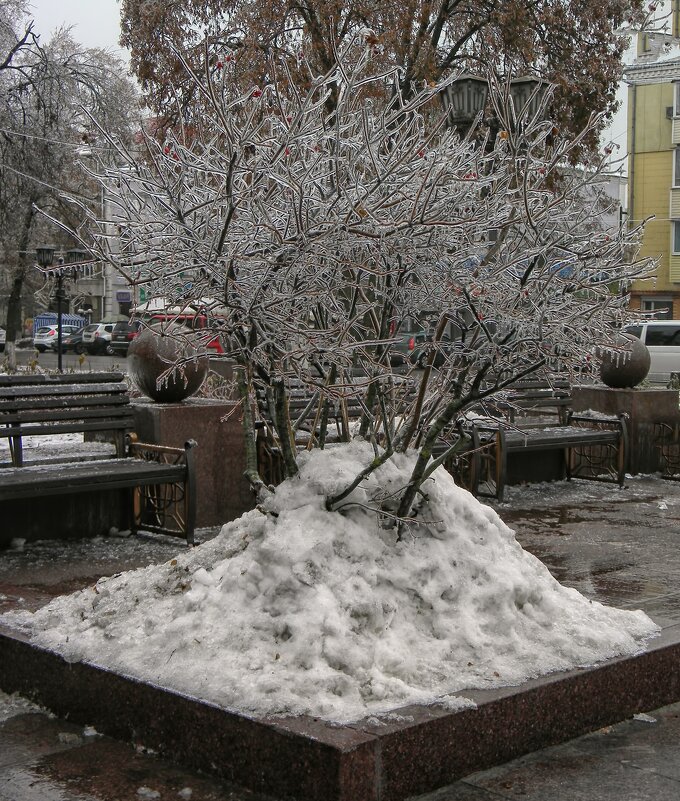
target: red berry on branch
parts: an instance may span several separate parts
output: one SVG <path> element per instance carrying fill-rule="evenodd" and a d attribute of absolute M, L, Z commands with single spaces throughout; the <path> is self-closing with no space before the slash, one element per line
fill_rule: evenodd
<path fill-rule="evenodd" d="M 218 61 L 216 65 L 217 69 L 220 70 L 223 68 L 223 63 L 220 61 Z"/>
<path fill-rule="evenodd" d="M 254 98 L 258 98 L 262 95 L 262 91 L 260 89 L 256 89 L 251 93 L 251 97 Z"/>
<path fill-rule="evenodd" d="M 164 148 L 164 151 L 163 151 L 166 155 L 170 153 L 170 147 L 166 145 Z"/>

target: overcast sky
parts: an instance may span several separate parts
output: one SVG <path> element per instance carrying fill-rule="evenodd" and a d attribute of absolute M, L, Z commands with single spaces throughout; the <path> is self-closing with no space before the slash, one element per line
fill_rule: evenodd
<path fill-rule="evenodd" d="M 73 39 L 87 47 L 100 47 L 113 50 L 123 56 L 125 51 L 121 50 L 118 41 L 120 34 L 120 7 L 117 0 L 30 0 L 31 10 L 36 23 L 36 32 L 47 38 L 62 25 L 73 26 Z"/>

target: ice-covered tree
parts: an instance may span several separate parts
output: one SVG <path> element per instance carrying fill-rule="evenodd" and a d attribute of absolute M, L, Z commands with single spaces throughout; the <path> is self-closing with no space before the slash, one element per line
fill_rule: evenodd
<path fill-rule="evenodd" d="M 229 50 L 207 57 L 205 77 L 191 73 L 203 97 L 204 117 L 160 142 L 149 136 L 143 160 L 118 148 L 119 168 L 100 172 L 126 246 L 118 254 L 109 245 L 112 229 L 93 226 L 94 246 L 122 272 L 173 306 L 202 300 L 207 312 L 221 319 L 223 340 L 240 367 L 242 407 L 249 453 L 248 476 L 261 497 L 269 493 L 256 469 L 254 423 L 258 413 L 270 420 L 289 477 L 297 474 L 296 421 L 287 413 L 290 388 L 302 384 L 311 400 L 306 412 L 315 432 L 306 447 L 324 447 L 330 437 L 328 409 L 359 397 L 364 412 L 355 434 L 373 442 L 375 459 L 326 501 L 329 509 L 341 509 L 349 494 L 367 475 L 396 454 L 415 447 L 420 451 L 408 485 L 374 501 L 384 514 L 400 520 L 416 517 L 424 482 L 457 448 L 456 425 L 461 416 L 525 375 L 590 371 L 594 363 L 593 345 L 612 343 L 626 305 L 626 283 L 644 274 L 648 264 L 634 260 L 638 231 L 603 229 L 602 162 L 578 170 L 566 166 L 591 129 L 567 138 L 543 115 L 549 100 L 515 109 L 506 83 L 489 76 L 495 121 L 492 128 L 477 126 L 463 137 L 445 125 L 438 96 L 446 83 L 419 85 L 405 98 L 399 69 L 372 71 L 372 47 L 361 37 L 340 51 L 336 64 L 324 75 L 308 74 L 309 89 L 299 90 L 286 60 L 271 61 L 266 82 L 242 92 L 233 78 Z M 433 337 L 422 368 L 402 374 L 393 367 L 394 345 L 408 320 L 418 320 Z M 331 92 L 336 97 L 331 111 L 326 101 Z M 456 347 L 444 346 L 451 335 Z"/>
<path fill-rule="evenodd" d="M 602 229 L 597 163 L 580 172 L 565 165 L 580 139 L 566 139 L 539 115 L 513 108 L 505 85 L 494 85 L 495 135 L 460 137 L 439 123 L 438 86 L 416 86 L 406 100 L 395 71 L 372 73 L 371 51 L 358 44 L 340 52 L 337 65 L 321 76 L 309 70 L 309 89 L 299 90 L 285 63 L 271 63 L 266 84 L 236 92 L 225 53 L 214 59 L 206 80 L 198 80 L 205 114 L 161 143 L 151 136 L 141 159 L 118 147 L 119 168 L 100 171 L 115 215 L 107 225 L 91 220 L 92 247 L 170 306 L 198 306 L 224 324 L 224 341 L 239 365 L 244 430 L 250 446 L 249 475 L 261 498 L 257 508 L 228 523 L 217 537 L 158 566 L 118 574 L 33 612 L 11 612 L 1 619 L 72 663 L 82 660 L 255 717 L 305 715 L 343 723 L 435 703 L 452 712 L 470 706 L 469 689 L 515 685 L 555 670 L 572 670 L 614 657 L 637 656 L 659 627 L 641 611 L 613 609 L 560 584 L 536 558 L 523 550 L 497 514 L 459 487 L 433 457 L 435 441 L 454 445 L 456 419 L 526 374 L 590 370 L 592 348 L 614 339 L 614 324 L 625 309 L 625 282 L 646 268 L 630 258 L 636 234 Z M 424 368 L 397 374 L 390 358 L 401 326 L 409 317 L 421 319 L 433 335 Z M 257 473 L 253 423 L 258 414 L 271 423 L 289 478 L 272 492 Z M 328 404 L 342 406 L 353 395 L 364 409 L 354 441 L 329 447 Z M 287 399 L 302 384 L 312 425 L 307 453 L 298 452 Z M 445 329 L 457 327 L 457 347 L 444 349 Z"/>

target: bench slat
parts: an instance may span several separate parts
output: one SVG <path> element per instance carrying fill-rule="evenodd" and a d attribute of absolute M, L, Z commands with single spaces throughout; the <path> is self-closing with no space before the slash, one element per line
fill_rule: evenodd
<path fill-rule="evenodd" d="M 56 397 L 75 394 L 84 396 L 93 395 L 113 396 L 127 393 L 127 386 L 123 384 L 84 384 L 72 383 L 68 385 L 62 384 L 55 385 L 19 386 L 4 387 L 0 386 L 0 399 L 16 399 L 32 397 Z"/>
<path fill-rule="evenodd" d="M 19 373 L 8 375 L 0 375 L 0 387 L 11 387 L 16 386 L 20 387 L 47 384 L 53 385 L 64 384 L 101 383 L 124 382 L 125 377 L 123 373 L 118 371 L 106 372 L 99 371 L 92 372 L 53 374 Z"/>
<path fill-rule="evenodd" d="M 56 470 L 54 465 L 46 466 L 32 466 L 3 468 L 0 486 L 0 500 L 7 500 L 34 497 L 38 495 L 53 495 L 85 493 L 95 490 L 109 490 L 122 489 L 181 481 L 186 473 L 185 465 L 150 462 L 134 458 L 103 460 L 60 464 Z"/>
<path fill-rule="evenodd" d="M 620 438 L 620 430 L 592 430 L 574 427 L 564 426 L 539 431 L 533 430 L 525 434 L 520 431 L 505 431 L 505 438 L 506 450 L 509 452 L 527 450 L 538 450 L 595 445 L 616 443 Z"/>
<path fill-rule="evenodd" d="M 132 426 L 134 420 L 126 418 L 113 419 L 109 418 L 102 420 L 86 422 L 80 421 L 71 421 L 43 424 L 37 423 L 29 426 L 19 425 L 0 427 L 0 438 L 5 438 L 23 436 L 39 436 L 56 434 L 118 430 L 129 430 Z"/>
<path fill-rule="evenodd" d="M 0 414 L 0 436 L 4 436 L 2 426 L 24 424 L 29 426 L 38 423 L 57 422 L 67 420 L 115 420 L 126 419 L 131 421 L 135 418 L 130 406 L 122 406 L 117 408 L 101 407 L 77 409 L 69 408 L 64 409 L 30 410 L 21 410 L 15 413 Z"/>
<path fill-rule="evenodd" d="M 109 396 L 99 395 L 87 396 L 69 395 L 56 397 L 50 396 L 44 398 L 12 399 L 0 399 L 0 415 L 23 409 L 35 409 L 77 407 L 93 407 L 97 406 L 114 408 L 124 406 L 129 406 L 130 401 L 128 395 Z"/>

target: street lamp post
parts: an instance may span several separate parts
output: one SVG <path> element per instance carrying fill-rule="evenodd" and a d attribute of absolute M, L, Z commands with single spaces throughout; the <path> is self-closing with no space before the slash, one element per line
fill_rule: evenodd
<path fill-rule="evenodd" d="M 57 310 L 57 365 L 59 372 L 63 372 L 62 365 L 62 323 L 63 305 L 65 298 L 65 292 L 63 283 L 65 270 L 63 258 L 59 258 L 57 267 L 53 267 L 55 249 L 49 245 L 36 248 L 36 255 L 39 266 L 44 273 L 54 276 L 56 282 L 55 295 Z"/>

